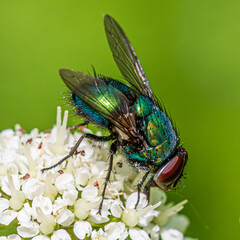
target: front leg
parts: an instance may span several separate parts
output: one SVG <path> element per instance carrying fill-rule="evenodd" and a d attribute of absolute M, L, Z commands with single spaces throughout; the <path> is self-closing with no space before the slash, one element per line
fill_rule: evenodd
<path fill-rule="evenodd" d="M 140 199 L 141 188 L 148 175 L 149 174 L 151 169 L 148 169 L 144 176 L 142 178 L 139 182 L 137 186 L 138 194 L 138 196 L 137 201 L 135 205 L 135 209 L 136 209 L 139 203 Z"/>
<path fill-rule="evenodd" d="M 154 176 L 152 176 L 147 183 L 144 188 L 144 192 L 147 197 L 148 202 L 149 204 L 150 198 L 150 191 L 151 187 L 157 187 L 157 186 L 153 179 Z"/>
<path fill-rule="evenodd" d="M 99 206 L 99 210 L 98 210 L 97 214 L 100 214 L 101 216 L 102 204 L 103 206 L 104 197 L 107 185 L 109 181 L 112 169 L 113 163 L 113 157 L 117 150 L 119 145 L 119 143 L 120 142 L 117 141 L 113 142 L 110 148 L 110 158 L 108 170 L 104 186 L 102 194 L 102 200 Z"/>
<path fill-rule="evenodd" d="M 112 140 L 116 138 L 116 135 L 114 134 L 112 134 L 108 136 L 99 136 L 88 133 L 86 133 L 82 135 L 74 146 L 72 150 L 63 158 L 60 161 L 53 165 L 49 167 L 41 169 L 42 173 L 43 172 L 47 170 L 51 170 L 50 169 L 54 168 L 59 165 L 67 159 L 72 156 L 73 156 L 79 146 L 84 138 L 87 138 L 91 140 L 102 142 L 108 141 Z"/>

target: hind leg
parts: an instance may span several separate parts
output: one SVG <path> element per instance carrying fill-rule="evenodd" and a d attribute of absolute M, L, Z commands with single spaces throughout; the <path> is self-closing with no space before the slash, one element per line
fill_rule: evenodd
<path fill-rule="evenodd" d="M 99 210 L 98 210 L 97 214 L 100 214 L 101 216 L 101 213 L 104 197 L 107 185 L 109 181 L 112 169 L 113 163 L 113 157 L 117 150 L 119 142 L 118 141 L 114 141 L 116 142 L 113 142 L 110 148 L 110 158 L 108 170 L 104 186 L 102 194 L 102 200 L 99 206 Z"/>
<path fill-rule="evenodd" d="M 51 170 L 50 169 L 54 168 L 59 165 L 67 159 L 72 156 L 73 156 L 79 146 L 85 137 L 86 138 L 96 141 L 103 142 L 112 140 L 116 138 L 117 137 L 113 134 L 112 134 L 108 136 L 99 136 L 87 133 L 84 133 L 79 139 L 71 151 L 63 158 L 60 161 L 53 165 L 49 167 L 41 169 L 42 173 L 43 172 L 47 170 Z"/>
<path fill-rule="evenodd" d="M 143 184 L 147 177 L 150 172 L 151 168 L 150 170 L 149 168 L 143 177 L 139 182 L 137 186 L 138 194 L 138 196 L 137 201 L 135 205 L 135 209 L 136 209 L 138 204 L 139 204 L 140 198 L 141 189 Z"/>

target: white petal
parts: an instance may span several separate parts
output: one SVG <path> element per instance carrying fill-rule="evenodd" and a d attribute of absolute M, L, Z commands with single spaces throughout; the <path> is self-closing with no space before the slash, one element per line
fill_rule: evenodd
<path fill-rule="evenodd" d="M 85 172 L 77 172 L 76 176 L 75 174 L 76 182 L 77 185 L 86 186 L 88 182 L 90 175 L 89 173 Z"/>
<path fill-rule="evenodd" d="M 75 173 L 75 180 L 77 185 L 85 186 L 87 183 L 90 176 L 90 171 L 88 165 L 84 164 L 84 165 L 77 169 Z"/>
<path fill-rule="evenodd" d="M 6 176 L 7 172 L 7 168 L 5 164 L 4 163 L 0 163 L 0 177 L 5 176 Z M 1 156 L 1 151 L 0 153 L 0 158 Z"/>
<path fill-rule="evenodd" d="M 32 179 L 28 179 L 23 185 L 22 190 L 27 198 L 30 200 L 34 200 L 32 199 L 34 198 L 41 195 L 44 191 L 44 186 L 43 186 L 44 184 L 38 180 L 36 179 L 30 178 Z"/>
<path fill-rule="evenodd" d="M 18 214 L 19 213 L 12 210 L 6 210 L 0 214 L 0 224 L 7 225 L 9 225 L 17 216 Z"/>
<path fill-rule="evenodd" d="M 124 223 L 118 222 L 112 222 L 108 224 L 104 227 L 106 234 L 107 232 L 107 239 L 111 240 L 115 240 L 119 239 L 123 240 L 127 238 L 128 234 L 127 230 Z"/>
<path fill-rule="evenodd" d="M 89 158 L 90 160 L 94 152 L 94 150 L 92 146 L 89 146 L 89 144 L 86 140 L 87 143 L 86 146 L 85 146 L 81 144 L 79 148 L 80 152 L 82 150 L 84 150 L 85 153 L 83 157 L 81 154 L 81 160 L 84 162 L 89 161 Z"/>
<path fill-rule="evenodd" d="M 70 206 L 74 205 L 74 204 L 78 197 L 78 191 L 74 188 L 67 191 L 64 191 L 63 195 L 62 197 L 65 202 L 65 205 Z"/>
<path fill-rule="evenodd" d="M 42 235 L 38 235 L 40 236 L 37 236 L 31 239 L 34 240 L 50 240 L 50 238 L 46 236 Z"/>
<path fill-rule="evenodd" d="M 159 215 L 159 211 L 153 210 L 148 212 L 144 215 L 145 216 L 140 217 L 138 225 L 142 227 L 144 227 L 148 226 L 148 225 L 153 219 L 153 218 L 158 216 Z"/>
<path fill-rule="evenodd" d="M 4 198 L 0 198 L 0 213 L 1 213 L 5 210 L 9 208 L 9 200 L 8 200 Z"/>
<path fill-rule="evenodd" d="M 183 233 L 186 231 L 190 223 L 189 219 L 186 216 L 182 215 L 174 215 L 165 226 L 163 227 L 168 229 L 171 228 L 176 229 Z"/>
<path fill-rule="evenodd" d="M 55 185 L 59 192 L 62 193 L 66 190 L 71 189 L 75 188 L 74 187 L 74 178 L 72 174 L 66 173 L 64 173 L 62 174 L 56 178 L 55 183 Z"/>
<path fill-rule="evenodd" d="M 21 237 L 20 236 L 16 234 L 11 234 L 13 235 L 9 235 L 7 239 L 10 240 L 21 240 Z"/>
<path fill-rule="evenodd" d="M 11 140 L 15 133 L 12 129 L 6 129 L 2 131 L 1 134 L 2 137 L 7 140 Z"/>
<path fill-rule="evenodd" d="M 132 228 L 134 229 L 129 229 L 129 234 L 131 239 L 134 240 L 150 240 L 150 239 L 147 233 L 143 230 L 136 228 Z"/>
<path fill-rule="evenodd" d="M 99 240 L 99 239 L 103 240 L 107 239 L 106 240 L 108 239 L 102 236 L 104 236 L 104 232 L 101 227 L 98 231 L 94 230 L 92 231 L 91 238 L 93 240 Z"/>
<path fill-rule="evenodd" d="M 97 177 L 103 174 L 105 170 L 106 163 L 107 162 L 99 161 L 95 163 L 92 167 L 91 171 L 93 176 Z"/>
<path fill-rule="evenodd" d="M 60 229 L 60 230 L 55 231 L 51 237 L 51 240 L 71 240 L 71 238 L 69 234 L 64 229 Z"/>
<path fill-rule="evenodd" d="M 79 221 L 74 224 L 73 230 L 76 236 L 80 239 L 85 239 L 85 236 L 89 237 L 91 235 L 92 229 L 92 228 L 89 222 L 83 221 Z"/>
<path fill-rule="evenodd" d="M 98 214 L 97 215 L 98 209 L 91 209 L 89 217 L 89 220 L 93 222 L 94 223 L 101 224 L 99 223 L 104 223 L 109 221 L 109 218 L 107 216 L 111 214 L 109 212 L 102 209 L 101 214 L 102 215 Z"/>
<path fill-rule="evenodd" d="M 74 216 L 73 212 L 67 209 L 62 209 L 57 216 L 56 221 L 57 219 L 57 223 L 63 226 L 67 226 L 71 225 L 74 221 Z"/>
<path fill-rule="evenodd" d="M 37 222 L 30 221 L 28 222 L 26 222 L 22 224 L 18 227 L 17 226 L 17 231 L 20 236 L 24 238 L 30 238 L 36 236 L 39 232 L 39 224 L 35 223 Z"/>
<path fill-rule="evenodd" d="M 5 148 L 7 149 L 3 149 L 1 152 L 1 162 L 3 162 L 6 166 L 6 164 L 11 163 L 15 161 L 17 157 L 16 150 L 12 148 Z"/>
<path fill-rule="evenodd" d="M 161 236 L 162 240 L 182 240 L 184 239 L 183 234 L 179 231 L 175 229 L 166 229 L 168 230 L 164 230 L 161 234 Z"/>
<path fill-rule="evenodd" d="M 16 161 L 9 163 L 5 164 L 7 165 L 7 170 L 11 173 L 9 174 L 18 175 L 19 169 L 15 162 Z"/>
<path fill-rule="evenodd" d="M 19 212 L 17 218 L 20 223 L 27 222 L 31 220 L 31 214 L 25 209 L 27 208 L 22 208 Z"/>
<path fill-rule="evenodd" d="M 98 205 L 98 203 L 90 203 L 86 200 L 82 198 L 81 198 L 77 200 L 74 206 L 74 211 L 76 216 L 79 220 L 83 220 L 87 218 L 89 216 L 90 210 Z"/>
<path fill-rule="evenodd" d="M 3 236 L 4 237 L 0 237 L 0 240 L 7 240 L 7 237 Z"/>
<path fill-rule="evenodd" d="M 11 196 L 11 191 L 9 187 L 9 184 L 7 176 L 6 176 L 4 177 L 3 177 L 2 181 L 1 185 L 2 183 L 2 188 L 1 186 L 2 191 L 6 193 L 7 195 Z M 20 183 L 17 175 L 12 175 L 13 184 L 16 190 L 19 190 L 20 188 Z"/>
<path fill-rule="evenodd" d="M 120 204 L 117 200 L 115 201 L 111 204 L 111 209 L 110 207 L 112 215 L 115 217 L 120 218 L 122 213 L 122 210 L 120 206 Z"/>
<path fill-rule="evenodd" d="M 55 201 L 53 205 L 53 215 L 57 215 L 57 212 L 61 209 L 66 206 L 66 204 L 64 200 L 60 197 L 58 197 Z"/>
<path fill-rule="evenodd" d="M 123 190 L 123 181 L 113 181 L 115 182 L 111 182 L 109 185 L 109 191 L 112 192 L 119 192 Z"/>
<path fill-rule="evenodd" d="M 159 240 L 160 236 L 160 227 L 157 225 L 155 225 L 151 223 L 146 227 L 143 229 L 150 235 L 151 239 L 152 240 Z"/>
<path fill-rule="evenodd" d="M 37 197 L 35 197 L 32 202 L 32 207 L 36 213 L 36 208 L 41 208 L 42 212 L 46 215 L 50 215 L 52 213 L 52 209 L 53 209 L 51 200 L 47 197 L 39 196 Z"/>
<path fill-rule="evenodd" d="M 90 202 L 95 202 L 99 200 L 99 197 L 97 197 L 98 193 L 98 189 L 96 187 L 88 185 L 88 186 L 85 187 L 82 192 L 82 196 L 81 194 L 82 198 L 83 198 L 89 201 Z"/>
<path fill-rule="evenodd" d="M 131 209 L 135 208 L 136 203 L 138 198 L 138 193 L 136 192 L 134 193 L 133 193 L 128 197 L 125 206 L 126 204 L 126 208 L 133 208 Z M 147 206 L 148 202 L 146 198 L 146 195 L 142 193 L 140 193 L 140 198 L 139 205 L 138 203 L 137 209 L 141 209 Z"/>

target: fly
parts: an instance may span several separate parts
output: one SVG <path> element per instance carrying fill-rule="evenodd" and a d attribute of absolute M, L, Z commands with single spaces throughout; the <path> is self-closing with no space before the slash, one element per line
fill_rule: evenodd
<path fill-rule="evenodd" d="M 120 81 L 94 73 L 94 76 L 81 72 L 65 69 L 60 69 L 60 76 L 64 82 L 71 91 L 71 98 L 73 103 L 76 108 L 76 113 L 85 119 L 85 122 L 77 125 L 76 127 L 90 123 L 94 123 L 100 127 L 108 129 L 110 134 L 107 136 L 98 136 L 88 133 L 84 133 L 79 139 L 67 156 L 66 156 L 53 166 L 41 170 L 43 171 L 48 170 L 60 164 L 68 158 L 74 155 L 82 141 L 85 138 L 101 142 L 112 141 L 109 154 L 110 155 L 109 166 L 102 194 L 102 200 L 100 204 L 98 213 L 101 214 L 104 196 L 110 177 L 113 164 L 113 158 L 117 151 L 120 151 L 135 168 L 147 170 L 145 174 L 139 182 L 137 187 L 138 193 L 138 199 L 135 206 L 136 208 L 139 202 L 141 189 L 149 174 L 151 175 L 143 190 L 149 200 L 151 187 L 158 187 L 166 191 L 174 189 L 182 177 L 184 168 L 187 162 L 188 156 L 187 151 L 180 145 L 178 133 L 172 121 L 161 104 L 151 90 L 149 83 L 138 58 L 131 44 L 123 30 L 115 20 L 109 15 L 105 15 L 104 20 L 105 31 L 109 45 L 114 59 L 125 81 Z"/>

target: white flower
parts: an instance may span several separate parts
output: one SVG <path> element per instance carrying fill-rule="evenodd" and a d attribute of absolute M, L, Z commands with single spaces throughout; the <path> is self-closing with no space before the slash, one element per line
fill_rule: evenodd
<path fill-rule="evenodd" d="M 44 197 L 48 197 L 53 203 L 58 193 L 57 188 L 52 183 L 54 176 L 54 175 L 50 173 L 52 172 L 50 172 L 46 174 L 46 178 L 44 187 L 44 191 L 43 195 Z"/>
<path fill-rule="evenodd" d="M 20 236 L 16 234 L 12 234 L 12 235 L 7 236 L 9 237 L 0 237 L 0 240 L 21 240 Z"/>
<path fill-rule="evenodd" d="M 90 202 L 97 202 L 99 199 L 99 197 L 97 197 L 98 193 L 98 189 L 96 187 L 92 186 L 89 186 L 89 185 L 85 187 L 82 192 L 82 196 L 80 196 L 84 199 L 85 199 Z"/>
<path fill-rule="evenodd" d="M 137 201 L 138 194 L 136 193 L 132 193 L 128 198 L 126 202 L 126 207 L 127 207 L 124 211 L 122 215 L 122 219 L 128 226 L 132 228 L 139 224 L 139 226 L 147 226 L 148 224 L 153 218 L 154 217 L 158 215 L 158 212 L 157 212 L 153 210 L 159 206 L 160 206 L 161 202 L 159 202 L 152 206 L 152 205 L 145 207 L 147 204 L 146 196 L 145 195 L 141 193 L 140 195 L 140 199 L 139 204 L 135 210 L 134 208 Z"/>
<path fill-rule="evenodd" d="M 150 235 L 151 239 L 152 240 L 159 240 L 160 234 L 160 227 L 157 225 L 155 225 L 151 223 L 146 227 L 144 227 L 144 230 Z"/>
<path fill-rule="evenodd" d="M 74 185 L 74 178 L 72 174 L 66 173 L 64 173 L 60 175 L 56 178 L 55 183 L 55 185 L 57 189 L 60 193 L 62 193 L 67 190 L 75 188 Z"/>
<path fill-rule="evenodd" d="M 23 191 L 27 199 L 28 198 L 29 200 L 33 200 L 33 198 L 34 198 L 41 195 L 44 191 L 44 183 L 40 181 L 38 180 L 40 179 L 29 178 L 31 179 L 27 179 L 24 183 L 22 187 L 22 191 Z"/>
<path fill-rule="evenodd" d="M 146 232 L 145 231 L 138 228 L 133 228 L 135 229 L 129 229 L 129 234 L 132 240 L 150 240 L 150 238 Z"/>
<path fill-rule="evenodd" d="M 98 231 L 94 230 L 92 231 L 91 238 L 93 240 L 106 240 L 108 239 L 104 236 L 105 234 L 102 228 L 101 227 Z"/>
<path fill-rule="evenodd" d="M 96 187 L 90 186 L 86 186 L 82 191 L 82 198 L 78 199 L 74 205 L 75 213 L 79 220 L 83 220 L 87 218 L 89 216 L 90 210 L 95 212 L 96 211 L 97 213 L 97 210 L 93 208 L 98 206 L 100 198 L 100 197 L 96 196 L 98 195 L 98 190 Z M 97 218 L 102 218 L 101 216 L 97 216 Z M 94 221 L 94 217 L 92 220 Z M 90 216 L 91 218 L 91 213 Z M 94 215 L 96 215 L 95 213 Z"/>
<path fill-rule="evenodd" d="M 83 164 L 80 168 L 77 169 L 75 173 L 75 177 L 76 185 L 86 186 L 87 183 L 91 175 L 90 172 L 89 166 L 87 164 Z"/>
<path fill-rule="evenodd" d="M 104 229 L 107 235 L 107 239 L 112 240 L 118 240 L 116 239 L 122 240 L 126 239 L 128 235 L 128 232 L 126 228 L 124 223 L 118 222 L 112 222 L 106 225 L 105 225 Z"/>
<path fill-rule="evenodd" d="M 92 231 L 92 227 L 90 223 L 85 221 L 79 221 L 74 224 L 73 230 L 76 236 L 80 239 L 85 239 L 86 235 L 88 237 L 90 236 Z"/>
<path fill-rule="evenodd" d="M 179 231 L 175 229 L 166 229 L 168 230 L 164 230 L 161 234 L 161 236 L 162 240 L 182 240 L 184 239 L 183 234 Z"/>
<path fill-rule="evenodd" d="M 9 200 L 8 200 L 4 198 L 0 198 L 0 213 L 1 213 L 5 210 L 9 208 Z"/>
<path fill-rule="evenodd" d="M 35 212 L 36 212 L 37 207 L 38 208 L 40 208 L 43 214 L 46 215 L 50 215 L 52 211 L 52 203 L 50 199 L 46 197 L 40 196 L 37 197 L 35 197 L 32 202 L 32 207 Z M 37 214 L 37 218 L 38 220 L 38 216 Z"/>
<path fill-rule="evenodd" d="M 122 207 L 121 209 L 122 203 L 120 201 L 116 200 L 112 202 L 111 205 L 110 209 L 113 216 L 117 218 L 120 218 L 122 214 Z"/>
<path fill-rule="evenodd" d="M 92 175 L 96 177 L 99 176 L 100 176 L 104 173 L 106 165 L 106 162 L 100 161 L 98 161 L 92 166 L 91 171 Z"/>
<path fill-rule="evenodd" d="M 54 216 L 50 215 L 45 215 L 43 211 L 40 207 L 37 207 L 36 209 L 38 221 L 41 222 L 40 226 L 40 230 L 43 234 L 48 235 L 52 233 L 56 224 L 56 222 Z"/>
<path fill-rule="evenodd" d="M 62 195 L 64 201 L 67 206 L 73 206 L 75 202 L 77 199 L 78 195 L 78 191 L 74 188 L 70 189 L 66 191 L 64 191 L 63 196 Z"/>
<path fill-rule="evenodd" d="M 8 225 L 17 217 L 18 213 L 12 210 L 5 210 L 4 212 L 0 213 L 0 224 L 7 225 Z"/>
<path fill-rule="evenodd" d="M 58 224 L 62 225 L 63 226 L 67 226 L 71 225 L 74 221 L 74 213 L 71 211 L 67 209 L 61 209 L 58 214 L 56 219 Z"/>
<path fill-rule="evenodd" d="M 24 133 L 20 125 L 15 125 L 15 131 L 8 129 L 0 133 L 0 224 L 7 226 L 11 223 L 11 228 L 15 228 L 18 234 L 0 237 L 5 240 L 18 240 L 22 238 L 37 240 L 59 240 L 84 239 L 88 238 L 94 240 L 122 240 L 126 239 L 141 240 L 158 240 L 161 235 L 162 240 L 184 240 L 183 234 L 190 223 L 185 216 L 177 214 L 187 201 L 183 201 L 178 204 L 167 204 L 167 198 L 165 193 L 159 189 L 151 189 L 151 201 L 149 205 L 145 195 L 141 193 L 137 210 L 135 206 L 137 199 L 136 184 L 142 177 L 144 173 L 140 171 L 137 177 L 134 169 L 125 162 L 122 155 L 114 155 L 113 173 L 107 186 L 102 208 L 101 215 L 97 213 L 102 199 L 101 195 L 105 181 L 109 155 L 109 143 L 104 143 L 101 148 L 85 139 L 81 143 L 74 155 L 57 167 L 43 173 L 40 170 L 56 163 L 67 154 L 82 135 L 82 133 L 75 131 L 73 135 L 66 127 L 68 113 L 65 111 L 63 124 L 61 120 L 61 109 L 58 107 L 57 124 L 51 131 L 43 133 L 34 128 L 29 134 Z M 85 127 L 84 132 L 92 132 Z"/>
<path fill-rule="evenodd" d="M 35 222 L 31 221 L 27 221 L 29 222 L 23 222 L 18 228 L 17 226 L 17 231 L 20 236 L 24 238 L 30 238 L 36 236 L 39 232 L 39 224 Z"/>
<path fill-rule="evenodd" d="M 12 181 L 10 184 L 9 182 L 7 174 L 6 176 L 2 178 L 1 188 L 3 192 L 10 196 L 11 196 L 11 188 L 15 188 L 13 189 L 18 190 L 20 189 L 20 183 L 17 175 L 11 175 L 12 179 Z"/>
<path fill-rule="evenodd" d="M 105 223 L 109 221 L 109 217 L 107 217 L 111 214 L 110 213 L 104 206 L 106 206 L 106 203 L 103 203 L 103 207 L 101 212 L 101 216 L 99 213 L 98 215 L 98 207 L 94 208 L 96 209 L 91 209 L 89 216 L 89 220 L 93 222 L 93 223 L 102 224 L 100 223 Z"/>
<path fill-rule="evenodd" d="M 35 218 L 36 218 L 36 213 L 33 209 L 33 208 L 30 207 L 29 203 L 25 203 L 23 208 L 19 211 L 17 218 L 19 222 L 19 223 L 26 222 L 30 221 L 32 216 Z"/>
<path fill-rule="evenodd" d="M 66 230 L 62 229 L 55 231 L 51 237 L 51 240 L 71 240 L 71 238 L 69 234 L 68 234 Z"/>

